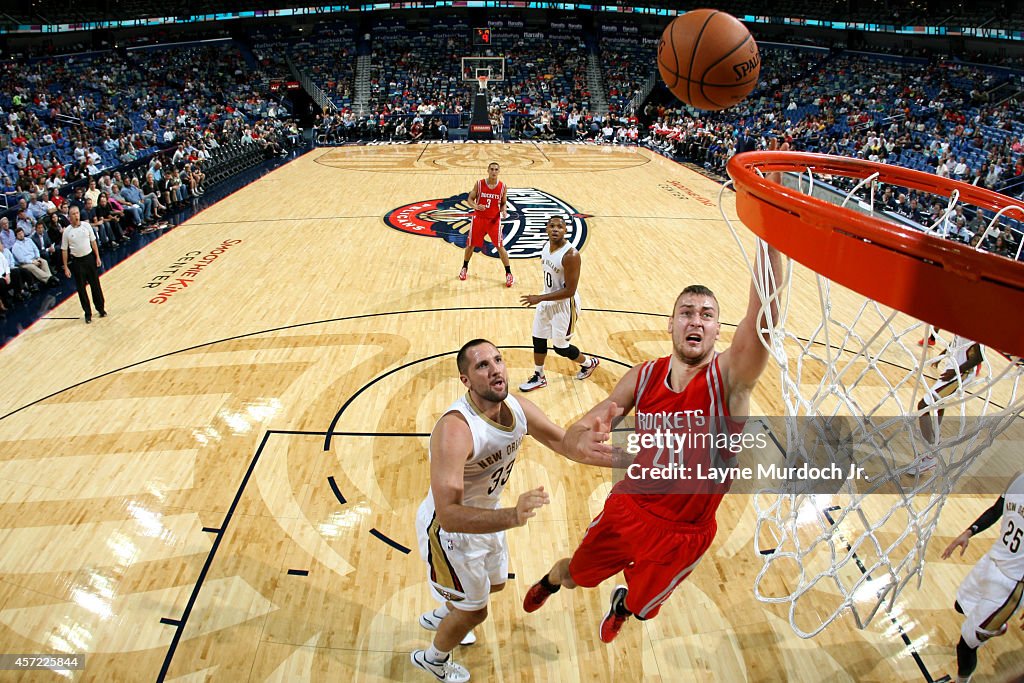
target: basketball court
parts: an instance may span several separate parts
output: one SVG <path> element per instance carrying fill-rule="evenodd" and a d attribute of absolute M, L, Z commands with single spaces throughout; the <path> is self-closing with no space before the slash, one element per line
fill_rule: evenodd
<path fill-rule="evenodd" d="M 0 600 L 0 639 L 8 653 L 85 653 L 85 669 L 68 673 L 4 671 L 0 680 L 335 681 L 429 681 L 409 663 L 409 652 L 431 641 L 416 617 L 433 606 L 416 543 L 413 517 L 429 485 L 426 438 L 441 411 L 463 392 L 453 358 L 463 341 L 484 336 L 504 349 L 513 386 L 533 372 L 530 333 L 533 311 L 519 306 L 519 296 L 541 291 L 539 261 L 527 257 L 543 243 L 542 220 L 556 210 L 572 217 L 569 236 L 582 252 L 582 314 L 574 344 L 604 361 L 590 380 L 574 381 L 575 366 L 552 354 L 547 360 L 548 387 L 530 395 L 555 421 L 566 426 L 603 398 L 632 363 L 670 353 L 666 316 L 679 289 L 698 281 L 712 288 L 721 302 L 724 349 L 746 308 L 750 275 L 718 209 L 719 184 L 644 149 L 603 145 L 435 144 L 316 148 L 205 210 L 102 276 L 110 316 L 87 326 L 73 297 L 0 351 L 0 521 L 4 548 Z M 762 563 L 753 546 L 756 517 L 751 495 L 726 495 L 713 548 L 652 622 L 631 622 L 612 645 L 601 644 L 597 631 L 613 582 L 594 590 L 563 591 L 534 615 L 521 611 L 525 589 L 575 546 L 612 485 L 612 472 L 575 465 L 527 440 L 505 499 L 542 484 L 553 499 L 525 527 L 509 531 L 510 579 L 473 644 L 454 653 L 478 681 L 931 681 L 953 672 L 961 619 L 952 609 L 956 586 L 996 539 L 993 528 L 973 541 L 966 555 L 940 561 L 941 550 L 993 502 L 999 492 L 950 496 L 929 547 L 924 577 L 861 631 L 846 614 L 812 640 L 794 635 L 785 605 L 762 604 L 752 593 Z M 467 282 L 457 280 L 462 249 L 451 242 L 469 227 L 464 196 L 493 160 L 510 188 L 514 288 L 507 289 L 499 260 L 475 255 Z M 974 681 L 1008 681 L 1024 675 L 1024 634 L 1016 617 L 1008 633 L 983 647 Z M 784 415 L 778 378 L 770 367 L 753 397 L 759 415 Z M 789 313 L 794 330 L 811 330 L 820 316 L 816 301 L 792 301 Z M 986 473 L 1003 482 L 1015 471 L 1004 457 Z M 835 291 L 834 305 L 856 307 L 858 296 Z M 735 218 L 733 198 L 725 195 L 725 212 Z M 823 612 L 835 597 L 821 590 Z"/>

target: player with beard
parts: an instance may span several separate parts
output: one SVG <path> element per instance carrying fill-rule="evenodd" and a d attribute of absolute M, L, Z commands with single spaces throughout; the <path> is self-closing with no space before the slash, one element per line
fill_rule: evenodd
<path fill-rule="evenodd" d="M 594 587 L 622 570 L 627 585 L 614 588 L 610 608 L 600 625 L 600 640 L 611 643 L 631 614 L 642 620 L 653 618 L 678 584 L 690 574 L 710 545 L 717 531 L 716 512 L 729 483 L 698 481 L 684 477 L 664 479 L 665 472 L 720 466 L 734 455 L 728 448 L 715 448 L 716 437 L 739 433 L 750 410 L 751 393 L 770 358 L 759 332 L 764 326 L 761 299 L 752 283 L 746 315 L 736 328 L 731 347 L 719 354 L 714 348 L 720 329 L 718 300 L 710 289 L 701 285 L 689 285 L 676 299 L 668 326 L 674 352 L 669 356 L 637 365 L 627 372 L 608 397 L 567 430 L 564 441 L 569 458 L 577 449 L 612 453 L 607 417 L 635 409 L 638 452 L 625 477 L 614 485 L 602 511 L 590 525 L 573 556 L 561 559 L 526 593 L 524 611 L 533 612 L 562 587 Z M 767 254 L 771 264 L 771 292 L 775 292 L 781 271 L 779 253 L 769 246 Z M 654 438 L 667 432 L 688 437 L 683 447 L 658 445 Z M 759 264 L 757 283 L 764 272 Z M 772 302 L 774 320 L 778 305 Z"/>
<path fill-rule="evenodd" d="M 431 591 L 442 606 L 419 617 L 421 626 L 437 632 L 430 648 L 412 652 L 411 661 L 443 682 L 469 681 L 469 672 L 450 657 L 455 645 L 476 642 L 472 630 L 486 620 L 489 594 L 503 589 L 507 578 L 508 552 L 505 530 L 524 525 L 549 498 L 542 487 L 523 492 L 513 507 L 499 507 L 501 493 L 510 476 L 524 436 L 528 434 L 547 447 L 567 457 L 563 442 L 564 430 L 552 422 L 532 402 L 509 395 L 507 370 L 501 353 L 490 341 L 475 339 L 462 346 L 456 358 L 460 379 L 469 391 L 449 407 L 435 425 L 430 438 L 430 490 L 418 510 L 416 523 L 420 552 L 427 564 Z M 611 466 L 611 454 L 580 444 L 571 459 L 586 464 Z M 597 422 L 602 429 L 610 430 L 610 412 Z"/>

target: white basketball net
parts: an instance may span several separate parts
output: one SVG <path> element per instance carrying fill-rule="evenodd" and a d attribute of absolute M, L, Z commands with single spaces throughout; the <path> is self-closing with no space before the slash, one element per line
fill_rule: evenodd
<path fill-rule="evenodd" d="M 765 305 L 770 273 L 756 285 L 764 309 L 769 352 L 779 369 L 786 417 L 771 426 L 783 448 L 786 467 L 834 461 L 846 471 L 852 465 L 863 468 L 866 478 L 847 478 L 834 493 L 821 494 L 796 486 L 759 490 L 754 499 L 757 516 L 755 547 L 764 563 L 755 581 L 755 596 L 765 603 L 789 603 L 789 623 L 800 637 L 813 637 L 849 609 L 859 628 L 867 626 L 882 607 L 890 612 L 899 593 L 916 577 L 920 586 L 926 549 L 946 499 L 973 462 L 1007 428 L 1024 407 L 1020 365 L 987 348 L 980 373 L 957 379 L 951 392 L 921 411 L 919 401 L 935 386 L 945 366 L 942 355 L 953 335 L 937 333 L 935 347 L 918 344 L 932 330 L 927 324 L 852 293 L 796 264 L 799 284 L 794 286 L 794 262 L 784 258 L 777 320 Z M 758 240 L 752 253 L 723 209 L 723 214 L 752 273 L 770 271 L 764 243 Z M 820 309 L 820 322 L 811 329 L 791 330 L 787 323 L 793 301 Z M 938 435 L 934 444 L 923 439 L 919 419 L 924 414 Z M 935 457 L 935 468 L 909 475 L 925 456 Z M 938 409 L 945 411 L 940 428 L 935 430 Z"/>

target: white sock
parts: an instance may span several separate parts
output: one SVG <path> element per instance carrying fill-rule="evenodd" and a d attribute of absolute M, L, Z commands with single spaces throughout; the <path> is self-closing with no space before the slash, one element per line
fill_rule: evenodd
<path fill-rule="evenodd" d="M 971 678 L 972 676 L 963 677 L 958 675 L 956 679 L 957 683 L 970 683 Z"/>
<path fill-rule="evenodd" d="M 593 358 L 591 357 L 587 357 L 585 361 L 581 364 L 581 368 L 586 369 L 590 368 L 593 364 Z"/>
<path fill-rule="evenodd" d="M 432 644 L 427 650 L 425 654 L 427 661 L 434 663 L 442 663 L 448 660 L 451 651 L 443 652 L 437 649 L 434 644 Z"/>
<path fill-rule="evenodd" d="M 535 366 L 535 371 L 539 376 L 543 377 L 544 375 L 544 366 L 542 365 L 539 365 Z"/>
<path fill-rule="evenodd" d="M 446 617 L 450 612 L 447 604 L 442 604 L 432 612 L 437 618 L 442 619 Z"/>

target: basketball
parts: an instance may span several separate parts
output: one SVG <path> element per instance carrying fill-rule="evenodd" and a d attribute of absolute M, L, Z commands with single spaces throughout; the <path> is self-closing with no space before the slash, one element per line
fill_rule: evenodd
<path fill-rule="evenodd" d="M 721 110 L 736 104 L 748 95 L 757 83 L 760 67 L 760 54 L 756 43 L 746 27 L 732 15 L 712 9 L 699 9 L 687 12 L 673 20 L 664 30 L 659 44 L 657 61 L 660 74 L 670 91 L 687 104 L 702 110 Z"/>

